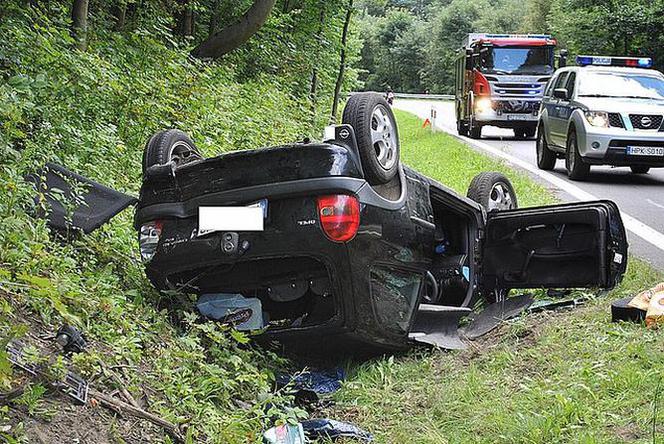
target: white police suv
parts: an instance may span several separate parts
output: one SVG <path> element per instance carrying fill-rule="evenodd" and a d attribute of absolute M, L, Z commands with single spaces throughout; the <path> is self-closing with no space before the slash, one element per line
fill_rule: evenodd
<path fill-rule="evenodd" d="M 536 148 L 538 168 L 546 170 L 554 169 L 557 158 L 564 158 L 569 178 L 573 180 L 583 180 L 587 175 L 591 165 L 629 166 L 634 174 L 645 174 L 652 167 L 664 167 L 664 75 L 652 68 L 652 58 L 577 56 L 577 66 L 562 68 L 556 71 L 545 91 L 541 107 Z"/>

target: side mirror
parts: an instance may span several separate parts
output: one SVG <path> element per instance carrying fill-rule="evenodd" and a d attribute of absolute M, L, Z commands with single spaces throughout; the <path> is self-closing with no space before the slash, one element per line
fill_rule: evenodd
<path fill-rule="evenodd" d="M 567 89 L 565 88 L 555 88 L 553 92 L 553 96 L 558 99 L 565 100 L 569 98 Z"/>
<path fill-rule="evenodd" d="M 557 67 L 561 68 L 567 66 L 567 62 L 568 52 L 566 49 L 561 49 L 559 53 L 558 61 L 559 66 Z"/>

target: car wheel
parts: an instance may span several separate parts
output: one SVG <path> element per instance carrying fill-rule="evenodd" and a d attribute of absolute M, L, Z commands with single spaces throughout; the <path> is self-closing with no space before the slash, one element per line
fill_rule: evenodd
<path fill-rule="evenodd" d="M 525 130 L 522 128 L 513 128 L 513 130 L 515 138 L 520 139 L 525 138 Z"/>
<path fill-rule="evenodd" d="M 546 141 L 546 137 L 545 135 L 543 126 L 540 126 L 538 133 L 536 144 L 537 161 L 537 165 L 539 169 L 546 170 L 552 170 L 554 167 L 557 159 L 555 153 L 550 150 Z"/>
<path fill-rule="evenodd" d="M 481 137 L 481 133 L 482 129 L 481 125 L 474 124 L 472 118 L 469 122 L 468 127 L 468 133 L 471 138 L 476 139 L 480 139 Z"/>
<path fill-rule="evenodd" d="M 647 174 L 650 169 L 650 167 L 644 166 L 631 166 L 630 168 L 633 174 Z"/>
<path fill-rule="evenodd" d="M 467 197 L 483 206 L 487 212 L 514 209 L 518 207 L 517 197 L 513 187 L 509 179 L 502 174 L 497 172 L 482 172 L 474 177 L 468 188 Z"/>
<path fill-rule="evenodd" d="M 151 167 L 158 165 L 165 165 L 173 162 L 176 168 L 177 167 L 196 160 L 203 159 L 192 140 L 182 131 L 175 129 L 170 129 L 158 132 L 149 139 L 144 150 L 142 163 L 143 167 L 143 174 Z"/>
<path fill-rule="evenodd" d="M 397 175 L 399 164 L 400 149 L 397 125 L 394 115 L 389 105 L 381 95 L 374 93 L 358 93 L 350 97 L 343 111 L 343 123 L 350 125 L 354 128 L 364 172 L 370 184 L 375 185 L 387 183 Z"/>
<path fill-rule="evenodd" d="M 590 165 L 585 163 L 579 154 L 577 136 L 575 131 L 571 131 L 568 136 L 567 140 L 566 161 L 566 166 L 568 177 L 572 180 L 582 180 L 586 178 L 590 169 Z"/>

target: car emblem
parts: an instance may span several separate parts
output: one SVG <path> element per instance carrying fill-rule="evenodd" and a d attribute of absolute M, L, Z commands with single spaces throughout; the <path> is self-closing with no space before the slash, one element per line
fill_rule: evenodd
<path fill-rule="evenodd" d="M 643 116 L 640 121 L 642 127 L 646 128 L 650 127 L 652 123 L 652 119 L 651 118 L 647 116 Z"/>
<path fill-rule="evenodd" d="M 350 133 L 348 129 L 344 128 L 339 131 L 339 136 L 343 139 L 345 139 L 349 137 L 350 135 Z"/>

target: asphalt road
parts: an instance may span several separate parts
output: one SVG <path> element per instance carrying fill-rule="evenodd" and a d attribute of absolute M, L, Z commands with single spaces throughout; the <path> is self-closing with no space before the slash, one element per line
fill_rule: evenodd
<path fill-rule="evenodd" d="M 615 168 L 603 166 L 592 166 L 588 181 L 582 182 L 571 181 L 567 178 L 563 160 L 559 158 L 555 170 L 548 173 L 537 170 L 536 163 L 535 140 L 516 140 L 511 130 L 492 127 L 484 127 L 482 133 L 482 138 L 479 143 L 467 138 L 462 138 L 475 148 L 495 156 L 499 156 L 521 169 L 525 169 L 536 180 L 549 188 L 563 201 L 571 201 L 601 199 L 610 199 L 618 204 L 623 214 L 623 219 L 628 230 L 630 251 L 659 269 L 664 271 L 664 169 L 652 169 L 647 175 L 633 175 L 628 167 Z M 411 112 L 422 118 L 430 117 L 432 106 L 437 110 L 436 125 L 446 131 L 456 134 L 456 126 L 453 102 L 437 100 L 415 100 L 397 99 L 393 107 Z"/>

